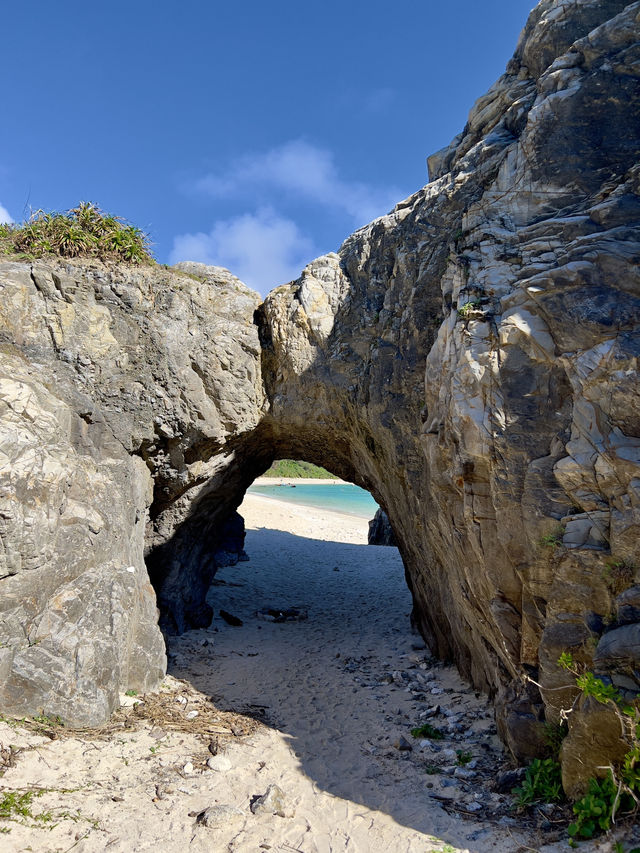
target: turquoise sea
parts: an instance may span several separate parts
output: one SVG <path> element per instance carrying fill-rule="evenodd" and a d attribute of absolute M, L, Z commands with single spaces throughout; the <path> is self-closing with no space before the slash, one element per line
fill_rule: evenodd
<path fill-rule="evenodd" d="M 366 518 L 371 520 L 379 507 L 370 494 L 365 490 L 351 484 L 320 484 L 298 484 L 294 486 L 277 484 L 271 485 L 255 485 L 250 487 L 248 492 L 296 504 L 315 507 Z"/>

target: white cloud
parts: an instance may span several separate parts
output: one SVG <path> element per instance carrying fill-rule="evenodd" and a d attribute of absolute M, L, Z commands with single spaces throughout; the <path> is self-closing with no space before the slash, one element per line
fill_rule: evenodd
<path fill-rule="evenodd" d="M 267 190 L 318 204 L 350 216 L 357 227 L 389 211 L 402 196 L 401 190 L 391 187 L 375 187 L 364 183 L 345 180 L 340 176 L 331 152 L 308 143 L 303 140 L 293 140 L 264 153 L 244 156 L 236 160 L 225 174 L 209 174 L 196 181 L 196 189 L 217 198 L 233 198 L 255 195 L 256 189 Z"/>
<path fill-rule="evenodd" d="M 297 278 L 306 264 L 319 254 L 311 240 L 302 235 L 297 225 L 291 220 L 280 216 L 271 208 L 262 208 L 254 214 L 250 213 L 224 220 L 217 220 L 208 233 L 183 234 L 175 237 L 169 263 L 187 260 L 226 267 L 249 286 L 264 295 L 274 287 Z"/>
<path fill-rule="evenodd" d="M 12 218 L 5 207 L 0 203 L 0 223 L 5 223 L 10 224 L 14 222 Z"/>

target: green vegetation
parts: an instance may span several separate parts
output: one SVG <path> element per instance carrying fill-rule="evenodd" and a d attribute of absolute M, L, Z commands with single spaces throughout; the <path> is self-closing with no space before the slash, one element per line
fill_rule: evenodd
<path fill-rule="evenodd" d="M 473 757 L 472 752 L 460 749 L 456 749 L 456 764 L 461 767 L 467 766 Z"/>
<path fill-rule="evenodd" d="M 481 306 L 480 300 L 472 300 L 460 306 L 458 306 L 457 311 L 459 315 L 464 318 L 468 317 L 472 313 L 479 310 Z"/>
<path fill-rule="evenodd" d="M 558 759 L 562 742 L 568 733 L 568 727 L 567 723 L 563 721 L 562 723 L 545 722 L 544 727 L 544 739 L 547 747 L 548 757 Z"/>
<path fill-rule="evenodd" d="M 49 255 L 55 255 L 66 258 L 83 257 L 94 257 L 103 260 L 124 261 L 135 264 L 154 262 L 149 250 L 148 237 L 138 228 L 117 217 L 104 213 L 95 205 L 89 202 L 81 202 L 78 206 L 64 213 L 37 211 L 23 224 L 0 224 L 0 255 L 13 255 L 26 259 L 40 258 Z"/>
<path fill-rule="evenodd" d="M 424 723 L 423 725 L 411 729 L 411 735 L 415 738 L 426 738 L 439 740 L 444 738 L 444 733 L 440 730 L 428 723 Z"/>
<path fill-rule="evenodd" d="M 323 468 L 304 461 L 285 460 L 287 459 L 274 462 L 271 467 L 267 470 L 263 476 L 274 478 L 302 478 L 325 479 L 335 479 L 335 475 Z"/>
<path fill-rule="evenodd" d="M 562 652 L 557 662 L 558 666 L 563 669 L 572 671 L 575 665 L 573 657 L 570 652 Z"/>
<path fill-rule="evenodd" d="M 557 525 L 551 532 L 542 536 L 539 542 L 540 546 L 555 548 L 562 545 L 562 541 L 565 531 L 564 525 Z"/>
<path fill-rule="evenodd" d="M 54 717 L 50 717 L 44 714 L 40 714 L 35 716 L 32 718 L 33 722 L 39 724 L 49 726 L 60 726 L 64 727 L 64 723 L 58 714 Z"/>
<path fill-rule="evenodd" d="M 74 813 L 65 810 L 33 812 L 33 801 L 47 793 L 70 793 L 80 789 L 61 789 L 34 788 L 0 792 L 0 820 L 18 823 L 32 828 L 44 824 L 56 824 L 63 820 L 70 820 L 74 822 L 85 822 L 95 829 L 98 828 L 98 822 L 95 818 L 83 816 L 78 808 Z M 0 825 L 0 833 L 7 834 L 12 830 L 8 827 Z"/>
<path fill-rule="evenodd" d="M 21 792 L 15 791 L 11 791 L 3 794 L 0 800 L 0 818 L 32 817 L 31 808 L 34 795 L 34 791 L 27 791 Z"/>
<path fill-rule="evenodd" d="M 128 689 L 125 693 L 125 695 L 130 697 L 134 697 L 138 695 L 137 690 L 133 689 Z"/>
<path fill-rule="evenodd" d="M 576 685 L 582 691 L 585 696 L 592 696 L 599 702 L 606 705 L 610 702 L 621 703 L 622 699 L 621 695 L 616 688 L 612 685 L 605 684 L 601 679 L 595 677 L 593 673 L 587 671 L 576 677 Z"/>
<path fill-rule="evenodd" d="M 21 791 L 8 791 L 0 795 L 0 820 L 7 820 L 22 823 L 28 825 L 27 821 L 35 821 L 41 823 L 46 823 L 50 822 L 54 819 L 52 813 L 48 811 L 34 814 L 32 810 L 32 806 L 34 797 L 41 797 L 44 791 L 25 790 Z M 6 826 L 1 832 L 6 833 L 10 831 Z"/>
<path fill-rule="evenodd" d="M 433 853 L 456 853 L 456 848 L 447 843 L 443 844 L 445 845 L 436 850 L 434 849 Z M 432 842 L 441 843 L 441 841 L 435 837 L 431 837 Z"/>
<path fill-rule="evenodd" d="M 521 786 L 514 788 L 512 792 L 517 796 L 517 805 L 521 808 L 525 808 L 537 802 L 558 802 L 564 798 L 564 793 L 562 788 L 560 764 L 555 759 L 548 758 L 544 759 L 534 759 L 527 768 L 525 777 Z"/>
<path fill-rule="evenodd" d="M 580 671 L 571 654 L 564 651 L 558 660 L 558 666 L 575 674 L 577 686 L 584 696 L 590 696 L 603 705 L 611 707 L 617 715 L 631 747 L 617 767 L 611 762 L 605 777 L 589 779 L 587 793 L 573 804 L 575 819 L 567 829 L 575 847 L 575 839 L 589 839 L 599 832 L 608 831 L 614 823 L 617 814 L 629 814 L 636 811 L 640 802 L 640 709 L 626 702 L 618 690 L 612 684 L 607 684 L 588 671 Z"/>
<path fill-rule="evenodd" d="M 575 821 L 570 825 L 568 830 L 570 837 L 587 839 L 593 837 L 597 830 L 604 832 L 610 828 L 615 805 L 618 798 L 618 789 L 610 772 L 608 776 L 602 779 L 590 779 L 587 794 L 574 804 L 573 811 L 576 817 Z"/>

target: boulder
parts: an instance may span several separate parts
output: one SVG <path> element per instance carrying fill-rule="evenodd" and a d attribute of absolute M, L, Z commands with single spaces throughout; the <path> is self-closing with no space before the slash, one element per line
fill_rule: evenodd
<path fill-rule="evenodd" d="M 388 517 L 380 507 L 374 517 L 369 523 L 368 540 L 369 545 L 397 546 L 397 544 L 392 527 Z"/>
<path fill-rule="evenodd" d="M 625 737 L 625 728 L 620 714 L 611 703 L 604 705 L 591 696 L 580 696 L 568 717 L 569 731 L 562 744 L 561 751 L 562 782 L 566 795 L 572 799 L 577 799 L 586 793 L 589 779 L 606 777 L 611 766 L 619 765 L 629 749 L 629 744 Z"/>

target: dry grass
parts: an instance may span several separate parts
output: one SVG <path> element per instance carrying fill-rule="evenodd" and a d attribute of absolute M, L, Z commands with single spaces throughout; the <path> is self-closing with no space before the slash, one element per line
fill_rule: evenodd
<path fill-rule="evenodd" d="M 3 721 L 20 728 L 53 740 L 67 738 L 80 738 L 84 740 L 108 740 L 123 732 L 148 728 L 182 732 L 208 738 L 216 737 L 224 739 L 252 735 L 261 724 L 254 718 L 261 715 L 250 709 L 245 713 L 220 710 L 215 704 L 214 700 L 194 688 L 189 682 L 169 677 L 158 692 L 141 695 L 131 707 L 122 707 L 116 711 L 108 722 L 101 726 L 90 728 L 73 728 L 65 725 L 60 721 L 45 717 L 37 717 L 12 720 L 5 717 Z M 197 716 L 190 716 L 191 711 L 197 711 Z"/>

